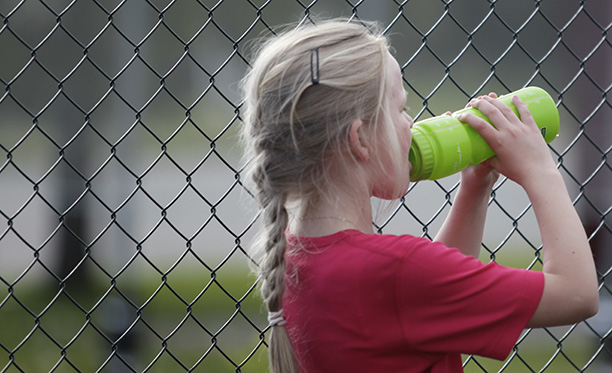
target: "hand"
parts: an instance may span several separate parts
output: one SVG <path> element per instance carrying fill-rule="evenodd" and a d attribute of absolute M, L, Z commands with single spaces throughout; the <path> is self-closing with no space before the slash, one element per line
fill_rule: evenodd
<path fill-rule="evenodd" d="M 480 96 L 469 101 L 467 105 L 466 104 L 466 109 L 467 107 L 471 107 L 473 106 L 472 104 L 478 100 L 483 99 L 486 97 L 489 97 L 497 100 L 498 96 L 495 92 L 490 92 L 488 95 L 484 96 Z"/>
<path fill-rule="evenodd" d="M 485 161 L 477 165 L 470 166 L 461 171 L 461 186 L 467 190 L 471 191 L 478 194 L 490 194 L 493 187 L 499 176 L 499 173 L 490 165 L 488 161 Z"/>
<path fill-rule="evenodd" d="M 471 114 L 460 115 L 456 118 L 469 124 L 482 136 L 497 155 L 487 161 L 488 165 L 521 185 L 527 193 L 537 220 L 542 240 L 543 259 L 542 270 L 545 284 L 542 297 L 536 310 L 528 324 L 529 327 L 545 327 L 576 323 L 592 316 L 597 312 L 599 299 L 597 275 L 586 233 L 570 198 L 561 175 L 557 169 L 542 135 L 526 105 L 516 95 L 511 100 L 518 110 L 520 118 L 504 103 L 487 96 L 475 100 L 470 104 L 489 118 L 493 126 L 486 121 Z M 444 237 L 452 237 L 457 230 L 444 231 Z M 465 215 L 457 214 L 463 220 Z M 471 212 L 470 208 L 463 211 Z"/>
<path fill-rule="evenodd" d="M 546 175 L 546 171 L 556 170 L 556 166 L 551 156 L 547 146 L 533 118 L 526 105 L 516 96 L 512 98 L 512 102 L 517 108 L 521 119 L 505 104 L 495 99 L 491 96 L 485 96 L 471 101 L 470 105 L 476 108 L 489 118 L 493 126 L 484 120 L 472 114 L 463 114 L 457 118 L 467 123 L 475 129 L 485 140 L 497 155 L 486 162 L 497 171 L 518 183 L 524 186 L 529 181 L 536 179 L 540 175 Z"/>
<path fill-rule="evenodd" d="M 477 258 L 479 257 L 489 199 L 494 185 L 499 175 L 486 161 L 477 165 L 468 167 L 461 172 L 461 182 L 450 211 L 435 239 L 444 243 L 448 246 L 457 248 L 463 253 Z"/>
<path fill-rule="evenodd" d="M 461 183 L 463 187 L 469 190 L 474 190 L 476 193 L 483 192 L 488 194 L 499 177 L 499 172 L 495 171 L 486 161 L 478 165 L 466 167 L 461 173 Z M 472 107 L 477 100 L 484 99 L 485 96 L 480 96 L 469 101 L 465 108 Z M 496 99 L 498 96 L 494 91 L 486 95 L 491 98 Z M 452 115 L 452 112 L 448 111 L 444 115 Z"/>
<path fill-rule="evenodd" d="M 494 92 L 490 92 L 487 96 L 481 96 L 474 98 L 468 102 L 465 107 L 466 108 L 472 107 L 474 102 L 475 103 L 478 100 L 483 99 L 483 98 L 488 96 L 489 97 L 495 99 L 497 99 L 498 95 Z M 452 115 L 452 111 L 448 111 L 443 114 L 445 115 Z"/>

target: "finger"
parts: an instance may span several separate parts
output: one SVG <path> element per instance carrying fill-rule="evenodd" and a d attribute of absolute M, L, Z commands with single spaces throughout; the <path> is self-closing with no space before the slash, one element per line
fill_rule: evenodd
<path fill-rule="evenodd" d="M 486 96 L 479 96 L 472 99 L 466 104 L 466 108 L 471 107 L 472 107 L 475 102 L 479 100 L 481 100 Z"/>
<path fill-rule="evenodd" d="M 473 170 L 479 177 L 483 177 L 488 176 L 494 172 L 496 172 L 494 170 L 488 162 L 484 161 L 474 166 Z M 494 173 L 492 177 L 496 177 Z"/>
<path fill-rule="evenodd" d="M 503 117 L 505 119 L 511 123 L 517 124 L 520 123 L 520 119 L 512 109 L 505 103 L 495 99 L 487 97 L 483 101 L 493 106 Z M 498 114 L 490 114 L 494 116 L 492 117 L 487 113 L 483 112 L 497 127 L 497 121 L 503 119 L 501 118 L 498 119 Z M 484 109 L 495 113 L 495 109 L 486 108 Z M 480 107 L 484 104 L 477 104 L 477 108 L 482 111 Z"/>
<path fill-rule="evenodd" d="M 480 100 L 474 104 L 474 108 L 478 110 L 488 118 L 491 124 L 497 128 L 500 129 L 504 128 L 510 125 L 509 121 L 514 121 L 518 122 L 519 120 L 509 107 L 505 104 L 493 99 L 490 98 L 486 99 Z M 514 115 L 514 118 L 513 118 L 509 115 Z M 509 111 L 510 113 L 504 112 Z"/>
<path fill-rule="evenodd" d="M 485 120 L 471 113 L 462 113 L 456 116 L 456 118 L 461 121 L 470 125 L 473 129 L 477 131 L 480 136 L 488 143 L 489 143 L 495 139 L 497 135 L 497 129 Z"/>
<path fill-rule="evenodd" d="M 520 116 L 520 120 L 525 124 L 534 127 L 538 127 L 527 105 L 517 96 L 513 96 L 512 99 L 513 104 L 515 105 Z"/>
<path fill-rule="evenodd" d="M 478 100 L 484 99 L 485 97 L 489 97 L 495 99 L 499 98 L 498 97 L 497 93 L 493 92 L 491 92 L 486 95 L 482 95 L 474 98 L 470 100 L 466 106 L 467 107 L 471 107 L 474 102 Z"/>
<path fill-rule="evenodd" d="M 485 161 L 494 171 L 496 174 L 498 178 L 500 174 L 500 173 L 498 170 L 499 164 L 499 160 L 497 156 L 494 156 Z"/>

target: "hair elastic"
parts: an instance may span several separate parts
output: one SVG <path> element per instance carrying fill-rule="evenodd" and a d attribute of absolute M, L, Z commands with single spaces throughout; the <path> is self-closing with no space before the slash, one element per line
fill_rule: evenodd
<path fill-rule="evenodd" d="M 319 47 L 310 50 L 310 64 L 311 80 L 314 85 L 318 84 L 320 75 L 319 74 Z"/>
<path fill-rule="evenodd" d="M 268 315 L 268 321 L 270 326 L 284 326 L 286 322 L 285 318 L 284 317 L 284 313 L 283 309 L 278 310 L 280 311 L 273 312 L 269 312 Z"/>

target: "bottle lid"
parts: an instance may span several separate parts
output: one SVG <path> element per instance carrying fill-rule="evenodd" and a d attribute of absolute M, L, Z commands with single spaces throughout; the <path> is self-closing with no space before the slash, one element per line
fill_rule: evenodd
<path fill-rule="evenodd" d="M 411 147 L 409 153 L 409 160 L 412 166 L 412 169 L 410 173 L 410 180 L 415 181 L 427 179 L 432 174 L 434 163 L 434 156 L 432 147 L 427 135 L 422 132 L 420 128 L 417 126 L 412 128 L 412 138 Z"/>

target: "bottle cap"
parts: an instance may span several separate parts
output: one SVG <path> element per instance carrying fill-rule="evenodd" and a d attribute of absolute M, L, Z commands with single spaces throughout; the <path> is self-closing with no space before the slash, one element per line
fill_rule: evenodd
<path fill-rule="evenodd" d="M 432 174 L 434 163 L 434 159 L 433 150 L 428 136 L 418 127 L 413 127 L 412 132 L 412 141 L 409 153 L 409 160 L 412 166 L 412 169 L 410 173 L 410 180 L 415 181 L 427 179 Z"/>

